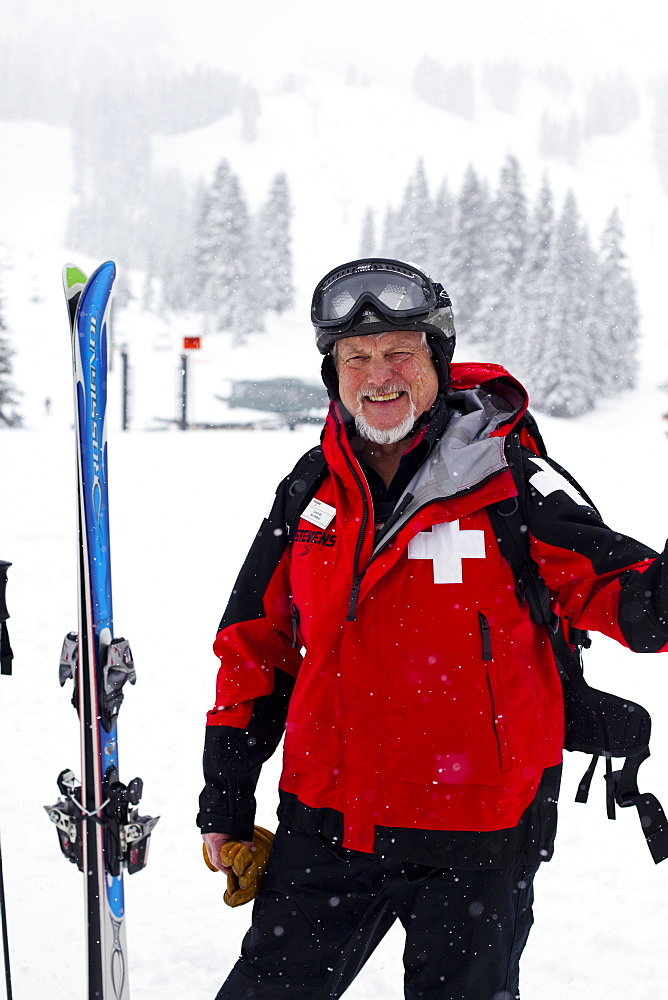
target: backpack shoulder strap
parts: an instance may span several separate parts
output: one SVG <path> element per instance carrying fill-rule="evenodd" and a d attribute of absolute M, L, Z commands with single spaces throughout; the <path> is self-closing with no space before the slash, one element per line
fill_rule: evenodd
<path fill-rule="evenodd" d="M 306 506 L 313 497 L 323 479 L 327 467 L 322 448 L 318 445 L 312 448 L 300 458 L 291 472 L 286 478 L 285 527 L 287 539 L 292 539 L 301 515 Z"/>

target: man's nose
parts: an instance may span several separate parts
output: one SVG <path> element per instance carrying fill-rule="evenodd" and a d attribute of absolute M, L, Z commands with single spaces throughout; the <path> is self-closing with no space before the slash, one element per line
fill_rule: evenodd
<path fill-rule="evenodd" d="M 370 381 L 377 385 L 382 385 L 392 380 L 395 376 L 395 369 L 390 360 L 382 356 L 372 356 L 367 374 Z"/>

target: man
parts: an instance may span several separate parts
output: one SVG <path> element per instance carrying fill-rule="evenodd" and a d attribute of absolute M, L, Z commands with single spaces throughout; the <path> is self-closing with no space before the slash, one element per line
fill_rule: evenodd
<path fill-rule="evenodd" d="M 528 403 L 523 388 L 498 366 L 450 365 L 455 339 L 451 303 L 443 288 L 411 265 L 382 259 L 351 262 L 327 274 L 314 291 L 312 316 L 332 404 L 321 439 L 326 471 L 291 538 L 285 507 L 299 482 L 283 481 L 233 590 L 214 645 L 221 662 L 215 705 L 208 717 L 199 821 L 212 865 L 225 870 L 219 851 L 228 840 L 253 842 L 254 789 L 261 766 L 285 735 L 278 831 L 240 959 L 218 994 L 218 1000 L 339 998 L 397 917 L 406 929 L 405 996 L 411 1000 L 510 1000 L 518 995 L 519 960 L 532 922 L 533 879 L 540 862 L 552 857 L 564 732 L 563 691 L 546 629 L 534 623 L 492 529 L 488 506 L 518 494 L 504 451 L 504 438 L 522 417 Z M 530 551 L 564 616 L 578 628 L 599 630 L 640 652 L 668 648 L 664 557 L 609 529 L 570 482 L 526 451 Z"/>

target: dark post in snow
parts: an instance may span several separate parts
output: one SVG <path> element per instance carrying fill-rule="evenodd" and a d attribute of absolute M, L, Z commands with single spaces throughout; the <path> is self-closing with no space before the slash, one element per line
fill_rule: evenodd
<path fill-rule="evenodd" d="M 129 358 L 127 345 L 124 345 L 121 352 L 122 366 L 122 412 L 121 416 L 122 420 L 121 424 L 123 432 L 129 430 Z"/>
<path fill-rule="evenodd" d="M 183 338 L 183 353 L 181 356 L 181 392 L 180 407 L 179 430 L 187 430 L 188 426 L 187 415 L 188 393 L 188 351 L 193 350 L 200 349 L 201 343 L 201 337 L 190 337 Z"/>
<path fill-rule="evenodd" d="M 181 356 L 181 386 L 180 407 L 179 430 L 187 430 L 187 410 L 188 388 L 188 355 L 184 352 Z"/>

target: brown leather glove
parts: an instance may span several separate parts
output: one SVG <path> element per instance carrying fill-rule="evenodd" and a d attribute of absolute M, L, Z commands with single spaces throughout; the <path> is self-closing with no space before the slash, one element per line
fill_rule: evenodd
<path fill-rule="evenodd" d="M 234 840 L 226 841 L 220 849 L 220 857 L 223 864 L 230 869 L 227 875 L 227 886 L 224 896 L 224 903 L 233 907 L 241 905 L 254 898 L 259 890 L 266 868 L 274 834 L 262 827 L 255 825 L 253 839 L 254 848 L 252 852 L 246 845 Z M 219 871 L 210 864 L 206 845 L 203 845 L 203 854 L 205 862 L 211 871 Z"/>

